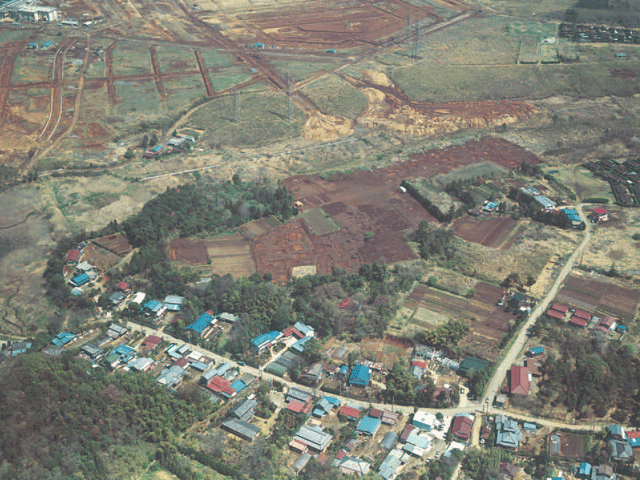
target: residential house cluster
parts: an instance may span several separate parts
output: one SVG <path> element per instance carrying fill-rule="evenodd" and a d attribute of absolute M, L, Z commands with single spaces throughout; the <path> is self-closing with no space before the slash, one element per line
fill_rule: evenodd
<path fill-rule="evenodd" d="M 619 164 L 607 159 L 596 162 L 586 162 L 585 167 L 592 171 L 594 175 L 599 176 L 609 182 L 614 193 L 619 203 L 624 206 L 634 206 L 636 203 L 636 198 L 640 198 L 640 165 L 638 161 L 631 159 L 627 160 L 624 164 Z"/>
<path fill-rule="evenodd" d="M 627 462 L 633 459 L 632 443 L 624 429 L 621 425 L 614 424 L 607 427 L 608 433 L 608 441 L 612 448 L 612 459 Z M 635 440 L 633 444 L 638 443 Z"/>
<path fill-rule="evenodd" d="M 586 480 L 615 480 L 617 478 L 612 466 L 603 464 L 598 466 L 590 464 L 586 462 L 583 462 L 573 468 L 573 474 L 577 479 Z"/>
<path fill-rule="evenodd" d="M 547 312 L 547 317 L 560 321 L 564 321 L 567 315 L 571 315 L 568 322 L 571 326 L 581 329 L 587 328 L 592 329 L 596 332 L 600 332 L 606 335 L 608 335 L 615 331 L 623 333 L 626 331 L 626 326 L 618 324 L 618 320 L 614 317 L 608 314 L 601 317 L 594 316 L 588 312 L 579 309 L 573 310 L 561 303 L 553 303 L 551 307 Z"/>

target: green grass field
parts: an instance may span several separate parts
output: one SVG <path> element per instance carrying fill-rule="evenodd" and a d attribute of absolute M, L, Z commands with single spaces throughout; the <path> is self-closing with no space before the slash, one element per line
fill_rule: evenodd
<path fill-rule="evenodd" d="M 228 69 L 224 69 L 218 72 L 208 72 L 215 92 L 221 92 L 230 89 L 236 85 L 248 81 L 251 77 L 248 73 L 242 72 L 235 68 L 230 68 Z"/>
<path fill-rule="evenodd" d="M 133 75 L 153 72 L 149 48 L 142 44 L 131 44 L 124 42 L 119 42 L 112 52 L 114 74 L 117 76 L 124 75 Z"/>
<path fill-rule="evenodd" d="M 235 64 L 235 60 L 233 56 L 226 53 L 222 53 L 215 50 L 211 50 L 199 49 L 200 54 L 205 64 L 208 69 L 234 65 Z"/>
<path fill-rule="evenodd" d="M 116 92 L 119 102 L 116 106 L 118 114 L 123 115 L 134 112 L 143 114 L 156 113 L 164 113 L 159 111 L 158 107 L 161 101 L 156 89 L 155 84 L 153 80 L 141 80 L 139 81 L 116 81 Z"/>
<path fill-rule="evenodd" d="M 616 201 L 611 189 L 609 183 L 593 175 L 590 171 L 583 167 L 577 167 L 574 171 L 574 166 L 555 166 L 551 169 L 558 172 L 552 175 L 562 184 L 567 186 L 576 192 L 580 199 L 583 199 L 591 197 L 608 198 L 612 204 Z"/>
<path fill-rule="evenodd" d="M 169 112 L 179 109 L 191 104 L 195 100 L 207 94 L 203 82 L 202 77 L 199 75 L 188 75 L 177 78 L 169 79 L 163 79 L 163 84 L 168 96 L 166 102 L 166 107 Z"/>
<path fill-rule="evenodd" d="M 640 85 L 636 82 L 630 82 L 626 79 L 612 77 L 610 70 L 616 68 L 623 68 L 640 74 L 640 63 L 631 61 L 621 62 L 611 61 L 594 64 L 526 65 L 485 67 L 437 67 L 426 64 L 417 65 L 395 70 L 392 75 L 393 79 L 408 96 L 417 101 L 433 102 L 498 100 L 509 99 L 537 99 L 559 94 L 592 97 L 598 97 L 610 95 L 627 96 L 640 93 Z"/>
<path fill-rule="evenodd" d="M 253 93 L 245 94 L 240 97 L 239 122 L 234 122 L 233 99 L 229 96 L 214 100 L 201 108 L 190 117 L 187 127 L 206 130 L 202 137 L 215 144 L 234 145 L 259 145 L 272 143 L 285 138 L 294 138 L 299 136 L 306 121 L 304 111 L 292 103 L 292 113 L 294 118 L 289 122 L 286 117 L 286 107 L 284 94 L 268 93 Z"/>
<path fill-rule="evenodd" d="M 325 77 L 303 88 L 302 91 L 325 113 L 352 119 L 363 112 L 367 106 L 367 99 L 357 88 L 353 87 L 343 80 L 335 75 Z"/>
<path fill-rule="evenodd" d="M 26 83 L 44 81 L 49 79 L 55 53 L 55 48 L 45 54 L 41 52 L 36 53 L 31 50 L 26 50 L 20 53 L 16 58 L 11 78 L 11 83 Z"/>

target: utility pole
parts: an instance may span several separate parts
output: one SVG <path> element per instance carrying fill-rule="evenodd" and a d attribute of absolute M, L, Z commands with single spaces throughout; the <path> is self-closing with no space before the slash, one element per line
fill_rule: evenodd
<path fill-rule="evenodd" d="M 233 101 L 234 117 L 234 121 L 237 122 L 239 121 L 239 99 L 238 92 L 236 87 L 234 87 L 233 92 Z"/>
<path fill-rule="evenodd" d="M 407 27 L 406 40 L 406 44 L 409 45 L 411 36 L 411 17 L 409 13 L 407 16 Z"/>
<path fill-rule="evenodd" d="M 419 29 L 419 25 L 418 20 L 416 20 L 415 29 L 414 40 L 412 52 L 412 58 L 416 59 L 418 55 L 418 49 Z"/>
<path fill-rule="evenodd" d="M 290 75 L 291 74 L 287 73 L 286 78 L 286 103 L 287 119 L 290 120 L 291 118 L 291 88 Z"/>

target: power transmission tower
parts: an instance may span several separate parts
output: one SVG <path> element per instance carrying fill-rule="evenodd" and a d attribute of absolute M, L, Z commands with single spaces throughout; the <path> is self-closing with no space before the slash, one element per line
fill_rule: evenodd
<path fill-rule="evenodd" d="M 289 73 L 287 73 L 286 78 L 286 101 L 287 119 L 290 120 L 291 118 L 291 86 L 290 77 Z"/>
<path fill-rule="evenodd" d="M 408 46 L 411 38 L 411 17 L 408 13 L 407 18 L 407 28 L 406 39 L 406 43 Z"/>
<path fill-rule="evenodd" d="M 239 121 L 239 99 L 238 95 L 237 88 L 234 87 L 233 92 L 233 101 L 234 117 L 234 121 L 237 122 Z"/>
<path fill-rule="evenodd" d="M 415 28 L 414 39 L 411 57 L 415 59 L 418 57 L 418 50 L 419 30 L 419 25 L 418 21 L 416 21 Z"/>

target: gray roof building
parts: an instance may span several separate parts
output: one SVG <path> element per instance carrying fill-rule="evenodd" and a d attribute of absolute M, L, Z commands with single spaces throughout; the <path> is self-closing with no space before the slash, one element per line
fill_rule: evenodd
<path fill-rule="evenodd" d="M 246 399 L 235 407 L 231 412 L 231 415 L 240 420 L 247 422 L 254 416 L 255 412 L 255 408 L 257 405 L 257 401 L 254 399 Z"/>
<path fill-rule="evenodd" d="M 321 453 L 325 450 L 333 438 L 333 436 L 323 431 L 322 427 L 303 425 L 292 439 L 306 445 L 311 449 Z"/>
<path fill-rule="evenodd" d="M 253 441 L 260 433 L 260 428 L 250 424 L 248 422 L 240 420 L 232 417 L 227 419 L 221 424 L 221 428 L 222 428 L 235 435 L 248 441 Z"/>
<path fill-rule="evenodd" d="M 400 436 L 396 433 L 390 430 L 384 437 L 380 444 L 380 447 L 385 450 L 390 451 L 392 450 L 395 444 L 399 437 Z"/>
<path fill-rule="evenodd" d="M 305 452 L 300 455 L 297 460 L 293 463 L 292 468 L 297 472 L 299 472 L 304 469 L 312 457 L 308 452 Z"/>
<path fill-rule="evenodd" d="M 177 386 L 180 382 L 185 372 L 181 367 L 175 365 L 169 368 L 165 368 L 161 373 L 155 380 L 159 383 L 165 385 L 170 388 Z"/>

